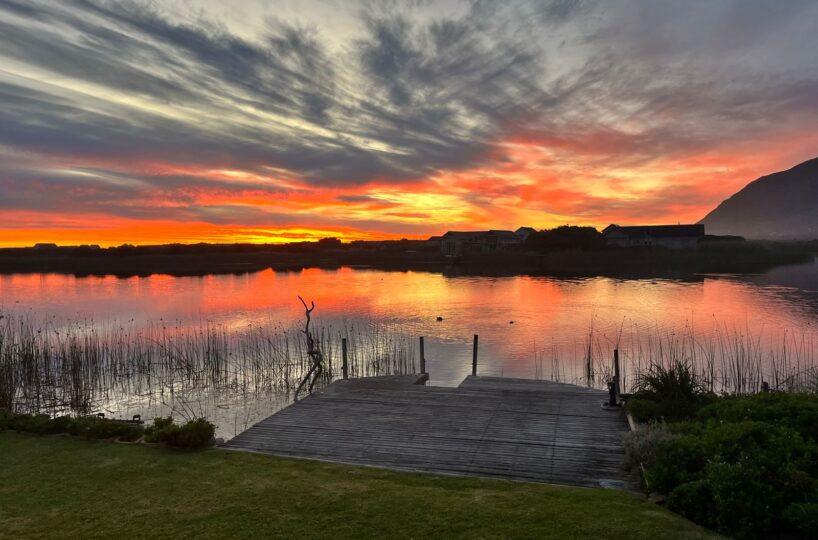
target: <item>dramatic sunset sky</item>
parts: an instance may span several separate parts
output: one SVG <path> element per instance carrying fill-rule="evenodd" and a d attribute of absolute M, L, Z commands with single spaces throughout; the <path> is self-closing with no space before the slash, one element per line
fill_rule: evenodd
<path fill-rule="evenodd" d="M 619 1 L 464 1 L 232 0 L 125 1 L 79 0 L 0 0 L 0 245 L 30 245 L 35 242 L 120 244 L 125 243 L 281 241 L 331 236 L 352 239 L 422 237 L 452 229 L 537 227 L 695 221 L 750 180 L 818 156 L 818 2 L 793 0 Z"/>

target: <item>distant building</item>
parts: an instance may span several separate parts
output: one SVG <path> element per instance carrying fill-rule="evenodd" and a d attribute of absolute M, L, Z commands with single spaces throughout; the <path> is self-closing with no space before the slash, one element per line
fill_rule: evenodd
<path fill-rule="evenodd" d="M 33 249 L 38 250 L 46 250 L 57 249 L 58 247 L 59 246 L 55 243 L 36 243 L 33 247 Z"/>
<path fill-rule="evenodd" d="M 658 246 L 673 249 L 696 247 L 698 243 L 705 235 L 705 228 L 704 224 L 680 225 L 627 226 L 611 224 L 603 230 L 602 234 L 608 245 L 627 247 L 647 247 Z"/>
<path fill-rule="evenodd" d="M 513 232 L 522 238 L 524 243 L 530 235 L 537 232 L 534 228 L 530 227 L 521 227 Z"/>
<path fill-rule="evenodd" d="M 508 230 L 490 230 L 486 231 L 449 231 L 441 237 L 440 250 L 446 257 L 456 257 L 469 252 L 486 253 L 511 249 L 522 244 L 528 234 L 526 230 L 521 234 Z"/>
<path fill-rule="evenodd" d="M 442 236 L 431 236 L 430 238 L 426 240 L 425 245 L 431 248 L 440 248 L 442 244 L 443 240 Z"/>

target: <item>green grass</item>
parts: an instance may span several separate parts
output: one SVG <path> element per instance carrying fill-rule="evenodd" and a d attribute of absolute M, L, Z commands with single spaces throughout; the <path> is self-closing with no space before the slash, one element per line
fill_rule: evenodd
<path fill-rule="evenodd" d="M 629 494 L 611 490 L 574 488 L 479 479 L 430 476 L 218 450 L 189 453 L 140 446 L 0 432 L 0 538 L 46 537 L 75 538 L 107 537 L 296 538 L 710 538 L 714 536 L 678 516 Z"/>

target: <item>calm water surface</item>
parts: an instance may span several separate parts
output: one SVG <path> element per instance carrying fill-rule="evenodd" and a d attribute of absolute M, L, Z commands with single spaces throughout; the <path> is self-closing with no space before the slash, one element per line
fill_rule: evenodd
<path fill-rule="evenodd" d="M 479 373 L 484 374 L 577 381 L 584 375 L 589 354 L 599 366 L 608 366 L 611 351 L 618 345 L 627 364 L 642 362 L 673 343 L 695 341 L 690 354 L 704 354 L 707 349 L 724 356 L 725 343 L 742 343 L 766 363 L 788 342 L 789 355 L 798 354 L 813 363 L 818 346 L 818 264 L 776 269 L 761 276 L 701 276 L 685 280 L 635 280 L 604 278 L 564 279 L 541 277 L 451 277 L 430 273 L 342 269 L 334 271 L 313 269 L 289 273 L 262 272 L 244 275 L 219 275 L 200 277 L 77 277 L 54 274 L 0 275 L 0 310 L 51 320 L 54 326 L 70 320 L 92 319 L 96 325 L 147 324 L 161 320 L 194 326 L 206 321 L 237 331 L 250 325 L 277 323 L 284 327 L 301 323 L 303 312 L 296 295 L 316 301 L 315 323 L 335 327 L 374 324 L 413 339 L 425 335 L 427 364 L 432 384 L 456 385 L 470 372 L 472 335 L 480 334 Z M 287 399 L 269 396 L 251 405 L 234 400 L 223 407 L 242 410 L 242 420 L 233 419 L 229 430 L 222 425 L 221 434 L 229 435 L 278 407 Z"/>

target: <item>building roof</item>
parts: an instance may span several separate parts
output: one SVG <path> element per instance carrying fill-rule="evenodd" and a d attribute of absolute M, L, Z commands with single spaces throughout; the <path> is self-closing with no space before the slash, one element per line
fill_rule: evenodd
<path fill-rule="evenodd" d="M 441 238 L 448 239 L 465 238 L 469 238 L 477 236 L 485 233 L 485 231 L 447 231 Z"/>
<path fill-rule="evenodd" d="M 655 238 L 684 237 L 696 238 L 704 236 L 705 232 L 705 224 L 675 225 L 626 226 L 620 226 L 612 224 L 605 228 L 603 232 L 603 236 L 622 236 L 630 238 L 638 238 L 651 237 Z"/>
<path fill-rule="evenodd" d="M 441 237 L 444 239 L 468 239 L 489 236 L 500 238 L 505 238 L 513 240 L 520 240 L 521 236 L 518 229 L 517 232 L 509 230 L 490 230 L 486 231 L 448 231 Z"/>

